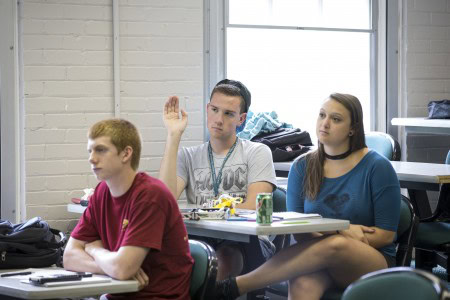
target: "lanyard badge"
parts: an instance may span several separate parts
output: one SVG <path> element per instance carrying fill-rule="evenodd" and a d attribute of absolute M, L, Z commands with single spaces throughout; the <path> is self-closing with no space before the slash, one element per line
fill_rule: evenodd
<path fill-rule="evenodd" d="M 212 181 L 214 191 L 214 195 L 217 200 L 219 193 L 219 189 L 220 183 L 222 179 L 222 172 L 227 160 L 231 155 L 237 145 L 238 137 L 236 137 L 236 139 L 234 143 L 226 155 L 217 175 L 217 177 L 215 172 L 214 161 L 211 144 L 209 141 L 208 146 L 208 154 L 211 171 Z"/>

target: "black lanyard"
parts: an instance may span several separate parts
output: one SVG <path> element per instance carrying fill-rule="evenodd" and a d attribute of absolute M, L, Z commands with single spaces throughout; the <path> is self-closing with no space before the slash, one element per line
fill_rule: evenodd
<path fill-rule="evenodd" d="M 214 192 L 214 196 L 218 198 L 220 183 L 222 179 L 222 172 L 226 162 L 231 155 L 235 148 L 238 140 L 237 136 L 236 139 L 234 143 L 230 149 L 229 150 L 223 161 L 222 165 L 220 169 L 217 178 L 215 172 L 214 161 L 211 144 L 209 141 L 208 146 L 208 154 L 211 171 L 212 180 Z"/>

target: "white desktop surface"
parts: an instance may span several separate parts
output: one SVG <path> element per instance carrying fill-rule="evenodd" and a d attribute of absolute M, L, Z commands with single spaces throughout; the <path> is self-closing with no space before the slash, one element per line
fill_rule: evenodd
<path fill-rule="evenodd" d="M 68 212 L 70 212 L 82 214 L 85 210 L 88 207 L 83 206 L 79 204 L 68 204 L 67 208 L 68 210 Z"/>
<path fill-rule="evenodd" d="M 296 233 L 300 233 L 322 231 L 340 230 L 349 228 L 349 222 L 345 220 L 322 218 L 312 218 L 303 220 L 306 223 L 298 224 L 284 224 L 280 221 L 274 222 L 269 226 L 263 226 L 251 221 L 237 221 L 215 220 L 202 220 L 198 221 L 190 220 L 186 220 L 185 223 L 187 228 L 195 228 L 220 231 L 248 235 L 270 235 Z M 68 204 L 68 211 L 71 212 L 82 213 L 86 208 L 77 204 Z"/>
<path fill-rule="evenodd" d="M 399 180 L 404 181 L 416 182 L 433 183 L 450 183 L 450 165 L 443 164 L 423 163 L 416 162 L 390 161 L 393 167 L 397 174 Z M 289 171 L 291 166 L 293 162 L 280 162 L 275 164 L 274 162 L 275 170 L 284 171 Z"/>
<path fill-rule="evenodd" d="M 42 299 L 65 298 L 78 298 L 101 295 L 108 293 L 126 293 L 138 291 L 138 282 L 134 280 L 119 281 L 114 279 L 110 282 L 97 283 L 78 285 L 71 285 L 55 287 L 42 287 L 20 282 L 20 279 L 7 277 L 3 278 L 0 277 L 0 295 L 4 295 L 24 299 Z M 13 270 L 2 270 L 2 272 L 9 272 Z M 40 270 L 31 268 L 26 270 Z M 48 269 L 58 269 L 56 268 L 45 268 Z M 101 275 L 93 275 L 97 277 Z"/>
<path fill-rule="evenodd" d="M 278 186 L 283 187 L 281 188 L 287 189 L 287 185 L 288 181 L 286 177 L 276 177 L 277 185 Z"/>
<path fill-rule="evenodd" d="M 390 121 L 392 125 L 401 126 L 405 126 L 406 132 L 413 133 L 438 134 L 450 134 L 450 119 L 430 119 L 421 117 L 423 118 L 394 118 Z"/>
<path fill-rule="evenodd" d="M 288 171 L 289 173 L 290 169 L 291 165 L 292 165 L 293 161 L 289 161 L 291 162 L 274 162 L 274 167 L 276 171 Z"/>
<path fill-rule="evenodd" d="M 450 183 L 450 165 L 444 164 L 422 163 L 416 162 L 390 161 L 395 170 L 399 179 L 403 181 L 417 182 L 434 183 Z"/>
<path fill-rule="evenodd" d="M 68 204 L 67 208 L 68 212 L 77 213 L 82 214 L 86 208 L 86 207 L 76 204 L 70 203 L 72 204 Z M 287 178 L 285 177 L 277 177 L 277 185 L 279 185 L 281 187 L 286 189 L 287 187 Z M 190 205 L 185 201 L 182 201 L 178 200 L 178 204 L 180 205 L 180 208 L 186 208 Z M 192 205 L 192 208 L 195 208 L 195 205 Z"/>
<path fill-rule="evenodd" d="M 253 221 L 237 221 L 215 220 L 202 220 L 198 221 L 190 220 L 185 220 L 184 222 L 189 232 L 190 229 L 202 229 L 214 231 L 219 231 L 247 235 L 271 235 L 288 234 L 314 232 L 342 230 L 349 228 L 349 220 L 343 220 L 323 218 L 312 218 L 310 219 L 298 220 L 298 224 L 294 221 L 290 224 L 284 224 L 280 221 L 274 222 L 270 225 L 259 225 Z"/>
<path fill-rule="evenodd" d="M 184 221 L 189 234 L 199 235 L 244 242 L 250 242 L 250 236 L 265 235 L 273 235 L 299 233 L 330 231 L 349 229 L 349 221 L 345 220 L 322 218 L 312 218 L 297 221 L 292 224 L 284 224 L 280 221 L 274 222 L 269 226 L 262 226 L 253 221 L 237 221 L 215 220 L 199 220 L 201 221 L 187 220 Z M 68 204 L 68 212 L 82 213 L 86 208 L 76 204 Z"/>

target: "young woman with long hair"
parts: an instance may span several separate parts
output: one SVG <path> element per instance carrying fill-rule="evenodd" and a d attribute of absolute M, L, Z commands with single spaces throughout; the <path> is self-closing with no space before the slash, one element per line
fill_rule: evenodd
<path fill-rule="evenodd" d="M 296 160 L 291 167 L 288 178 L 287 210 L 305 213 L 318 213 L 327 218 L 345 219 L 350 221 L 350 229 L 337 231 L 294 235 L 297 243 L 283 250 L 252 272 L 235 278 L 229 278 L 218 283 L 217 288 L 217 299 L 234 299 L 242 294 L 280 281 L 289 280 L 289 299 L 320 299 L 324 292 L 332 286 L 344 288 L 364 274 L 395 265 L 395 246 L 393 242 L 399 221 L 400 207 L 400 188 L 396 173 L 387 159 L 373 150 L 369 150 L 365 143 L 362 108 L 358 99 L 352 95 L 335 93 L 330 95 L 322 104 L 317 118 L 316 131 L 318 138 L 318 148 Z"/>

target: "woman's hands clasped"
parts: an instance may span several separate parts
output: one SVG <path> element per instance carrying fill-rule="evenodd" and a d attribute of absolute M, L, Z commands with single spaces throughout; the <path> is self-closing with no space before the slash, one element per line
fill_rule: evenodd
<path fill-rule="evenodd" d="M 345 230 L 340 230 L 339 233 L 340 234 L 346 237 L 355 239 L 356 240 L 360 241 L 368 245 L 369 245 L 369 242 L 365 234 L 375 233 L 375 229 L 362 225 L 356 225 L 350 224 L 350 225 L 349 229 Z"/>

